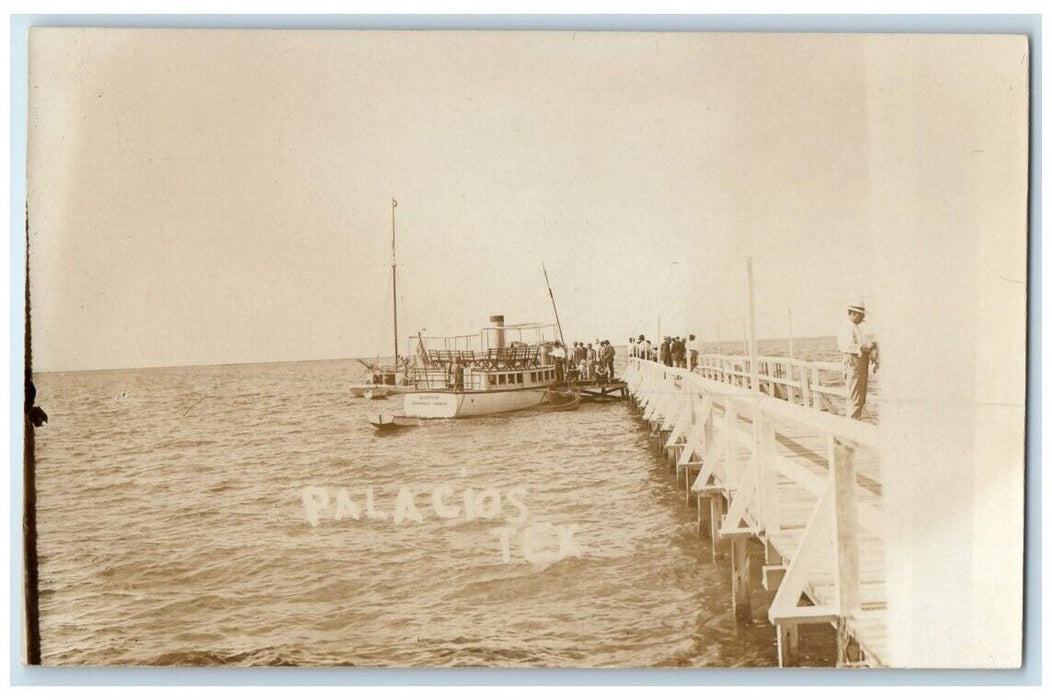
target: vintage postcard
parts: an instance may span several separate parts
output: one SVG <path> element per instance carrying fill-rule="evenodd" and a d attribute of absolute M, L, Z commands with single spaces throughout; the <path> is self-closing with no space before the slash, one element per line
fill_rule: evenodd
<path fill-rule="evenodd" d="M 25 661 L 50 666 L 256 666 L 621 668 L 811 666 L 919 668 L 1018 668 L 1022 655 L 1027 234 L 1030 49 L 1026 36 L 554 31 L 343 31 L 37 28 L 30 31 L 28 80 Z"/>

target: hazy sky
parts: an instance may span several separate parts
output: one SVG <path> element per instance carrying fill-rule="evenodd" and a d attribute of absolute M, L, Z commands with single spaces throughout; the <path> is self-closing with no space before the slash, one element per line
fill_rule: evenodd
<path fill-rule="evenodd" d="M 475 332 L 496 312 L 511 322 L 552 320 L 540 262 L 547 263 L 567 338 L 626 340 L 629 334 L 665 332 L 698 332 L 704 340 L 740 338 L 746 306 L 745 258 L 754 257 L 758 336 L 786 337 L 790 307 L 796 335 L 833 334 L 847 302 L 861 294 L 879 321 L 880 293 L 869 281 L 870 179 L 895 173 L 873 172 L 867 158 L 866 81 L 881 70 L 882 40 L 876 37 L 731 34 L 261 31 L 33 29 L 30 42 L 29 179 L 34 360 L 38 369 L 74 369 L 348 357 L 391 352 L 390 201 L 398 198 L 400 336 L 426 327 L 431 335 Z"/>

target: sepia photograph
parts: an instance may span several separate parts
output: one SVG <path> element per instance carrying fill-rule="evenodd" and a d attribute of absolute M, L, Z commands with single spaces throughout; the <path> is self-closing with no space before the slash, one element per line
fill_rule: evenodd
<path fill-rule="evenodd" d="M 34 27 L 28 31 L 22 663 L 60 667 L 683 668 L 1018 669 L 1023 662 L 1028 235 L 1031 45 L 1025 34 L 118 28 Z"/>

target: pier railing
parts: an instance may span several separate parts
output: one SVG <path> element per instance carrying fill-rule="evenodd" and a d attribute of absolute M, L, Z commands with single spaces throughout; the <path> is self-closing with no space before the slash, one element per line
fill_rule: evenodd
<path fill-rule="evenodd" d="M 842 364 L 837 362 L 807 361 L 775 356 L 759 356 L 757 360 L 758 387 L 762 393 L 798 405 L 836 413 L 842 410 L 847 397 Z M 711 380 L 749 389 L 751 384 L 751 361 L 748 356 L 734 355 L 704 354 L 698 356 L 696 373 Z"/>
<path fill-rule="evenodd" d="M 732 569 L 732 600 L 737 617 L 747 620 L 752 614 L 748 541 L 758 539 L 764 550 L 762 577 L 765 588 L 772 593 L 767 616 L 777 629 L 780 664 L 796 665 L 798 632 L 800 625 L 829 623 L 838 627 L 838 664 L 880 665 L 884 650 L 884 532 L 881 516 L 881 483 L 876 426 L 826 413 L 748 389 L 747 371 L 735 366 L 706 364 L 707 372 L 723 372 L 717 377 L 632 358 L 625 374 L 630 394 L 689 498 L 697 499 L 699 531 L 710 536 L 714 555 L 729 541 Z M 797 374 L 761 373 L 760 380 L 791 387 L 814 363 L 794 363 Z"/>

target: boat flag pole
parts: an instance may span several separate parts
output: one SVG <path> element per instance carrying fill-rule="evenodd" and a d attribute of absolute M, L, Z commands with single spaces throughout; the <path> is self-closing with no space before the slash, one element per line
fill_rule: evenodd
<path fill-rule="evenodd" d="M 392 296 L 393 304 L 394 336 L 394 365 L 398 367 L 398 328 L 397 305 L 396 261 L 395 242 L 395 209 L 397 206 L 397 202 L 392 196 L 392 286 L 393 292 Z"/>
<path fill-rule="evenodd" d="M 555 302 L 545 265 L 542 260 L 542 269 L 544 272 L 546 283 L 552 303 L 560 341 L 560 342 L 565 349 L 565 343 Z"/>

